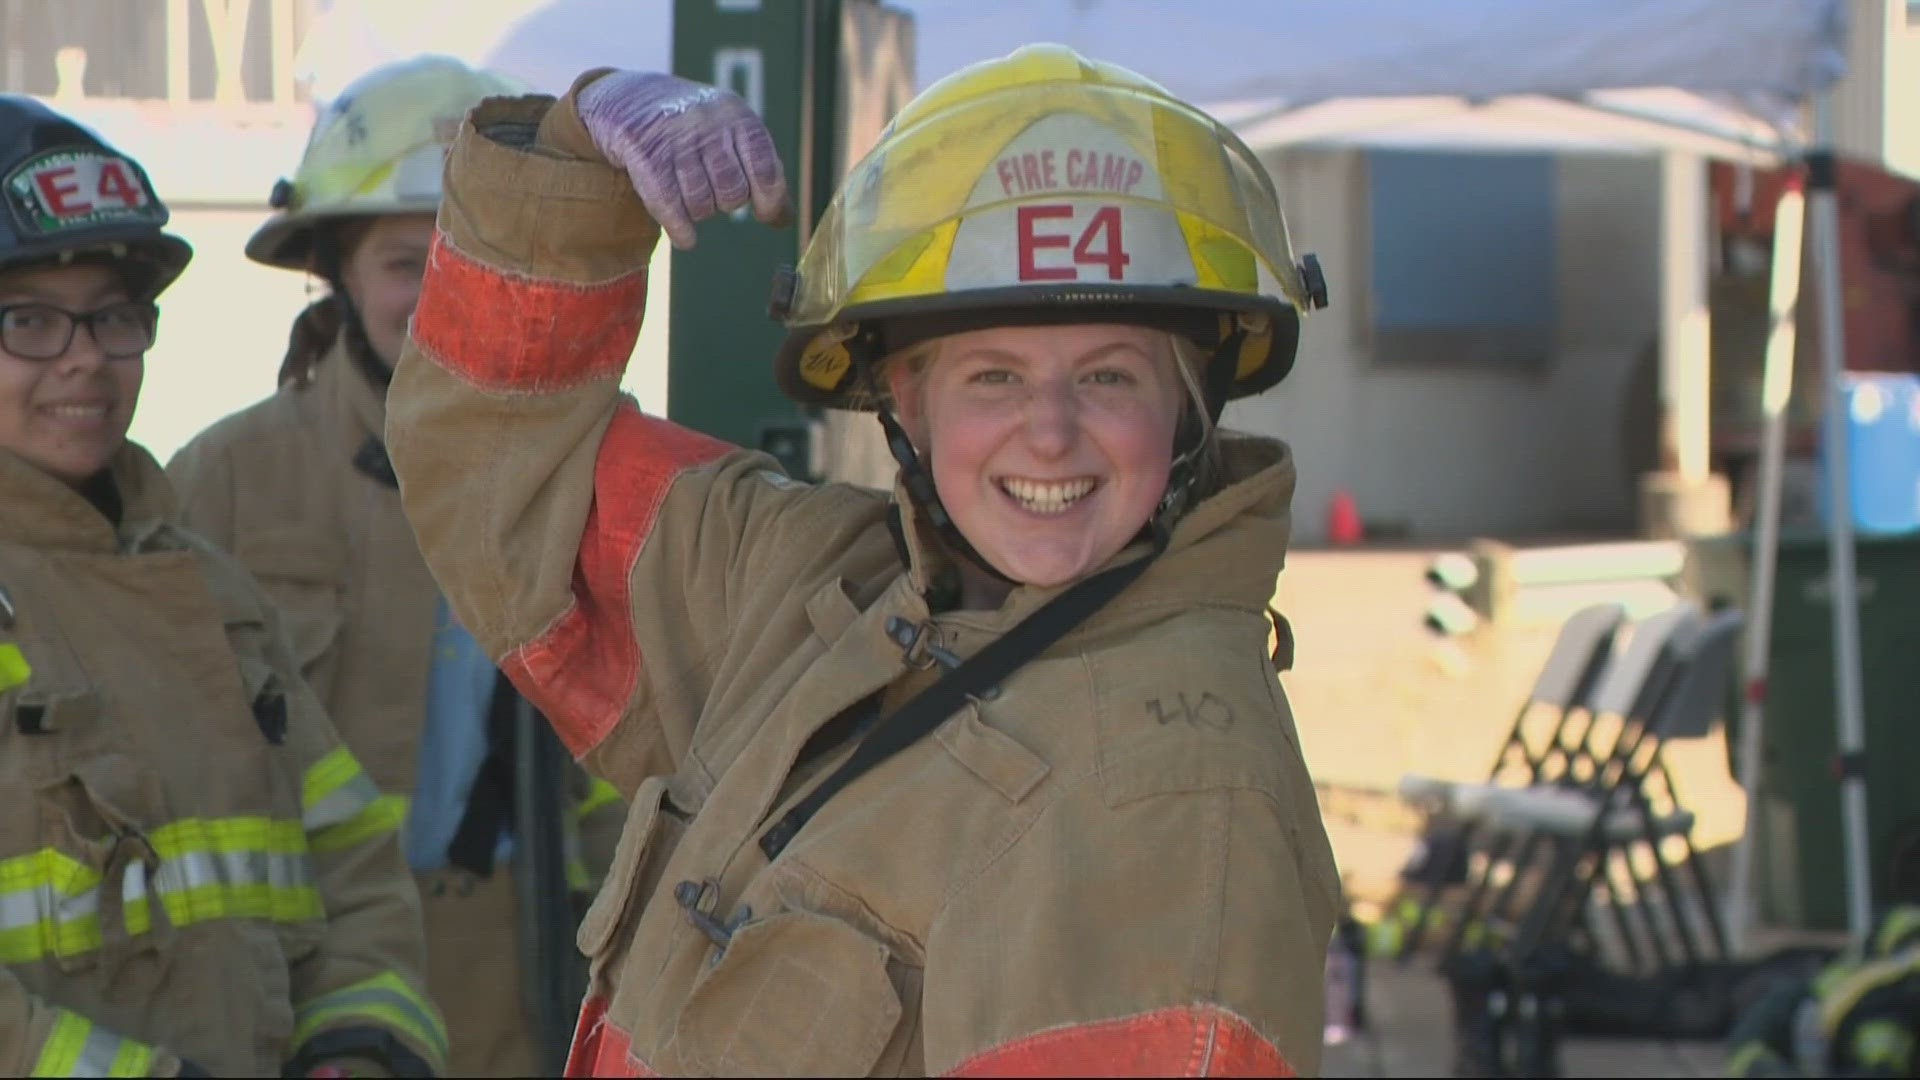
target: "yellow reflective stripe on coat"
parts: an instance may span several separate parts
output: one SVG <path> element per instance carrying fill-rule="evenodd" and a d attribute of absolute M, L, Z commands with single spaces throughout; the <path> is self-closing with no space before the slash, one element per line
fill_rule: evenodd
<path fill-rule="evenodd" d="M 75 1014 L 62 1009 L 30 1075 L 37 1077 L 142 1077 L 147 1075 L 153 1055 L 153 1048 L 117 1036 Z"/>
<path fill-rule="evenodd" d="M 0 644 L 0 693 L 25 684 L 32 675 L 32 667 L 16 644 L 10 643 Z"/>
<path fill-rule="evenodd" d="M 393 973 L 384 974 L 319 996 L 299 1004 L 294 1042 L 298 1047 L 325 1029 L 371 1025 L 401 1034 L 431 1051 L 436 1065 L 445 1062 L 448 1051 L 448 1038 L 444 1023 L 437 1010 L 426 998 Z"/>
<path fill-rule="evenodd" d="M 384 796 L 345 746 L 335 748 L 308 769 L 303 779 L 303 821 L 314 853 L 322 854 L 345 849 L 399 828 L 406 818 L 407 801 L 401 796 Z"/>
<path fill-rule="evenodd" d="M 178 927 L 224 918 L 253 918 L 290 923 L 318 920 L 324 913 L 299 822 L 264 818 L 187 819 L 160 827 L 147 837 L 159 861 L 151 869 L 142 861 L 130 862 L 118 883 L 126 931 L 141 934 L 152 926 L 151 895 L 157 891 L 169 922 Z M 99 903 L 100 873 L 62 852 L 50 848 L 0 861 L 0 963 L 27 963 L 49 955 L 72 956 L 100 947 Z"/>
<path fill-rule="evenodd" d="M 582 820 L 603 807 L 620 803 L 623 801 L 618 789 L 605 780 L 594 778 L 591 783 L 588 793 L 574 807 L 575 820 Z"/>

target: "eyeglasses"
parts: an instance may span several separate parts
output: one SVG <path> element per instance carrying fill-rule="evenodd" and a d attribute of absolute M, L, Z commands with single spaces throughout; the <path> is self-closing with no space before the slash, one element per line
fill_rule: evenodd
<path fill-rule="evenodd" d="M 152 347 L 157 331 L 157 305 L 147 301 L 129 301 L 110 305 L 85 313 L 76 313 L 41 302 L 0 306 L 0 348 L 20 359 L 41 361 L 59 359 L 69 350 L 77 328 L 84 325 L 105 356 L 113 360 L 137 357 Z"/>

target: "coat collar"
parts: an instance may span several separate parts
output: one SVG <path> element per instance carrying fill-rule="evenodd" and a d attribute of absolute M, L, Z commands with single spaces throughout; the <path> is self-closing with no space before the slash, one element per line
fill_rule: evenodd
<path fill-rule="evenodd" d="M 123 504 L 119 524 L 111 523 L 82 493 L 13 453 L 0 450 L 0 504 L 7 508 L 0 516 L 0 539 L 34 547 L 108 554 L 139 549 L 175 512 L 174 490 L 160 466 L 145 448 L 128 440 L 107 467 Z"/>

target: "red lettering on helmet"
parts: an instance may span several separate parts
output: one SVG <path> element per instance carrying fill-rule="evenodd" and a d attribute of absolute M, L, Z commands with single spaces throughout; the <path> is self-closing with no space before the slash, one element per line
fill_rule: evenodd
<path fill-rule="evenodd" d="M 1122 219 L 1119 206 L 1105 206 L 1097 210 L 1088 225 L 1075 244 L 1073 252 L 1074 262 L 1078 265 L 1102 265 L 1106 266 L 1108 281 L 1121 281 L 1124 277 L 1124 269 L 1132 260 L 1124 248 L 1121 227 Z M 1104 238 L 1103 247 L 1097 252 L 1092 246 L 1096 238 Z"/>
<path fill-rule="evenodd" d="M 129 175 L 122 162 L 110 160 L 101 163 L 95 192 L 103 201 L 110 200 L 128 209 L 134 209 L 145 205 L 146 199 L 143 190 Z"/>
<path fill-rule="evenodd" d="M 1100 179 L 1098 186 L 1104 190 L 1113 191 L 1123 190 L 1125 172 L 1124 167 L 1125 159 L 1113 154 L 1106 154 L 1104 158 Z"/>
<path fill-rule="evenodd" d="M 1141 162 L 1134 160 L 1129 163 L 1124 189 L 1129 194 L 1142 177 L 1144 169 Z"/>
<path fill-rule="evenodd" d="M 39 189 L 42 201 L 48 213 L 57 217 L 64 217 L 88 212 L 94 207 L 90 200 L 73 201 L 72 197 L 81 194 L 82 188 L 77 181 L 62 184 L 72 179 L 77 170 L 73 164 L 36 172 L 32 178 Z"/>
<path fill-rule="evenodd" d="M 1070 203 L 1020 206 L 1016 211 L 1019 281 L 1072 281 L 1081 279 L 1080 266 L 1100 266 L 1105 268 L 1107 281 L 1122 281 L 1131 258 L 1124 246 L 1121 212 L 1119 206 L 1103 206 L 1095 209 L 1086 227 L 1078 232 L 1040 233 L 1037 224 L 1044 220 L 1073 219 L 1076 210 Z M 1037 256 L 1038 250 L 1071 246 L 1071 265 L 1040 266 Z"/>
<path fill-rule="evenodd" d="M 1064 204 L 1022 206 L 1017 208 L 1017 237 L 1019 280 L 1023 282 L 1034 281 L 1075 280 L 1078 272 L 1072 267 L 1039 267 L 1036 261 L 1036 251 L 1041 248 L 1067 248 L 1072 243 L 1067 233 L 1041 235 L 1036 232 L 1036 224 L 1040 221 L 1073 217 L 1073 206 Z"/>
<path fill-rule="evenodd" d="M 1018 180 L 1017 169 L 1010 168 L 1009 160 L 1003 158 L 996 162 L 996 172 L 1003 188 L 1003 195 L 1012 195 Z"/>
<path fill-rule="evenodd" d="M 1045 185 L 1050 189 L 1059 187 L 1056 179 L 1054 150 L 1050 148 L 1042 151 L 1040 155 L 1041 171 Z"/>
<path fill-rule="evenodd" d="M 1044 187 L 1038 157 L 1035 153 L 1028 152 L 1021 155 L 1022 167 L 1022 174 L 1027 190 L 1035 190 Z"/>
<path fill-rule="evenodd" d="M 1066 159 L 1065 174 L 1066 182 L 1069 187 L 1078 187 L 1082 186 L 1080 163 L 1082 152 L 1078 149 L 1073 149 L 1068 152 Z"/>

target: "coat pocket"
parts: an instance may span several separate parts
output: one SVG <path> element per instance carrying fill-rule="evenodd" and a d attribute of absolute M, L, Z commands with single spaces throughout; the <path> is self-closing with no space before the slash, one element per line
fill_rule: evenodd
<path fill-rule="evenodd" d="M 675 1039 L 687 1063 L 706 1075 L 739 1076 L 783 1075 L 864 1077 L 872 1074 L 899 1027 L 903 1011 L 901 996 L 889 974 L 890 949 L 883 943 L 844 921 L 808 912 L 788 912 L 746 924 L 735 931 L 720 959 L 697 980 L 678 1018 Z"/>
<path fill-rule="evenodd" d="M 636 790 L 605 881 L 581 922 L 575 941 L 590 965 L 589 995 L 610 995 L 637 922 L 686 830 L 686 822 L 666 799 L 667 779 L 656 776 L 647 778 Z"/>
<path fill-rule="evenodd" d="M 51 921 L 54 932 L 44 941 L 59 967 L 71 971 L 92 967 L 103 952 L 117 959 L 130 951 L 164 951 L 171 942 L 173 926 L 165 905 L 159 833 L 169 819 L 159 776 L 144 762 L 118 753 L 96 755 L 73 764 L 64 775 L 39 781 L 34 790 L 41 827 L 41 872 L 49 876 L 41 896 L 55 902 L 42 916 Z"/>

